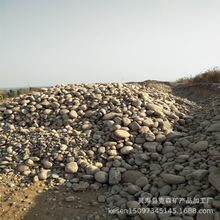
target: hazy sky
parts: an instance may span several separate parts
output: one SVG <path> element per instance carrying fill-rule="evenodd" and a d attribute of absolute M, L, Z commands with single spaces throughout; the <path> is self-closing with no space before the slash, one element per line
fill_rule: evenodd
<path fill-rule="evenodd" d="M 149 79 L 168 81 L 174 81 L 181 77 L 198 74 L 208 68 L 220 65 L 220 0 L 215 0 L 0 0 L 0 87 L 49 86 L 59 84 L 79 83 L 143 81 Z"/>

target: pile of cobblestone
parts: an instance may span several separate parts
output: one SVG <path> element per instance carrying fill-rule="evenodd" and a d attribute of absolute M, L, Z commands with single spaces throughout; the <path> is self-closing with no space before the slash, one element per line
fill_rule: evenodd
<path fill-rule="evenodd" d="M 220 176 L 219 171 L 220 153 L 220 97 L 212 98 L 197 105 L 189 101 L 155 89 L 140 85 L 114 83 L 100 84 L 62 85 L 49 88 L 44 88 L 39 92 L 21 96 L 0 105 L 0 180 L 17 172 L 23 177 L 26 185 L 46 179 L 51 187 L 64 185 L 76 191 L 96 190 L 104 186 L 109 186 L 109 192 L 98 197 L 99 203 L 106 203 L 110 214 L 115 211 L 118 219 L 152 219 L 172 220 L 213 219 L 219 219 L 218 214 L 220 207 Z M 214 210 L 211 214 L 199 214 L 205 210 Z"/>

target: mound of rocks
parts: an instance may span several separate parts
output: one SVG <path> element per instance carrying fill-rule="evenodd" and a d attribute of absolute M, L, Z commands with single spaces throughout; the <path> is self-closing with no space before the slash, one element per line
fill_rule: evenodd
<path fill-rule="evenodd" d="M 40 91 L 18 97 L 0 106 L 0 159 L 1 179 L 13 173 L 18 173 L 28 180 L 34 181 L 47 180 L 51 187 L 61 184 L 71 188 L 75 191 L 83 191 L 89 189 L 97 189 L 103 186 L 111 186 L 108 193 L 99 197 L 99 202 L 107 202 L 110 215 L 116 213 L 119 219 L 189 219 L 203 219 L 195 211 L 212 208 L 217 214 L 211 214 L 205 219 L 212 219 L 218 215 L 220 197 L 218 196 L 220 183 L 219 165 L 220 135 L 220 101 L 219 97 L 197 105 L 185 99 L 178 98 L 169 93 L 162 92 L 142 85 L 138 86 L 132 84 L 109 83 L 103 84 L 60 85 L 48 89 L 44 88 Z M 157 211 L 161 208 L 170 208 L 173 212 Z M 200 200 L 210 198 L 208 202 L 202 204 Z M 186 203 L 189 197 L 195 203 Z M 186 211 L 179 212 L 173 211 L 181 208 Z M 185 198 L 185 201 L 177 202 L 180 198 Z M 110 210 L 116 210 L 114 213 Z"/>

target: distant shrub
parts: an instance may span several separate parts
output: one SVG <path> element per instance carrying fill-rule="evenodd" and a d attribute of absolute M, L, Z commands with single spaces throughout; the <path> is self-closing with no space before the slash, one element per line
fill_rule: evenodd
<path fill-rule="evenodd" d="M 20 88 L 18 91 L 17 89 L 17 96 L 20 96 L 21 94 Z"/>
<path fill-rule="evenodd" d="M 195 76 L 196 77 L 189 76 L 191 77 L 185 77 L 181 78 L 176 81 L 178 83 L 186 84 L 189 85 L 195 83 L 220 83 L 220 71 L 219 67 L 214 67 L 202 73 Z"/>
<path fill-rule="evenodd" d="M 193 78 L 192 83 L 220 83 L 220 69 L 216 67 L 208 70 L 204 73 L 198 75 Z"/>
<path fill-rule="evenodd" d="M 17 91 L 15 90 L 10 89 L 8 92 L 8 98 L 13 98 L 17 96 Z"/>
<path fill-rule="evenodd" d="M 191 75 L 190 77 L 185 77 L 181 78 L 176 81 L 178 83 L 186 84 L 190 84 L 190 83 L 192 79 Z"/>

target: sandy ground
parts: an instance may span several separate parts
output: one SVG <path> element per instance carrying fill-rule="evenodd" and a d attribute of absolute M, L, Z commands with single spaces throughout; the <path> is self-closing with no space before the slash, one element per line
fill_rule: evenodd
<path fill-rule="evenodd" d="M 31 184 L 29 187 L 21 186 L 20 182 L 14 184 L 14 187 L 12 184 L 11 178 L 3 180 L 0 184 L 0 220 L 18 220 L 22 219 L 27 220 L 64 220 L 87 219 L 90 213 L 91 218 L 89 219 L 96 219 L 91 216 L 91 213 L 98 215 L 97 219 L 112 219 L 113 217 L 107 217 L 107 212 L 105 209 L 105 204 L 101 205 L 97 201 L 97 196 L 106 192 L 108 190 L 105 188 L 97 191 L 75 192 L 71 189 L 66 187 L 62 187 L 62 186 L 51 189 L 48 188 L 45 182 L 39 182 Z M 67 202 L 65 198 L 69 196 L 74 196 L 76 199 L 72 202 Z"/>

